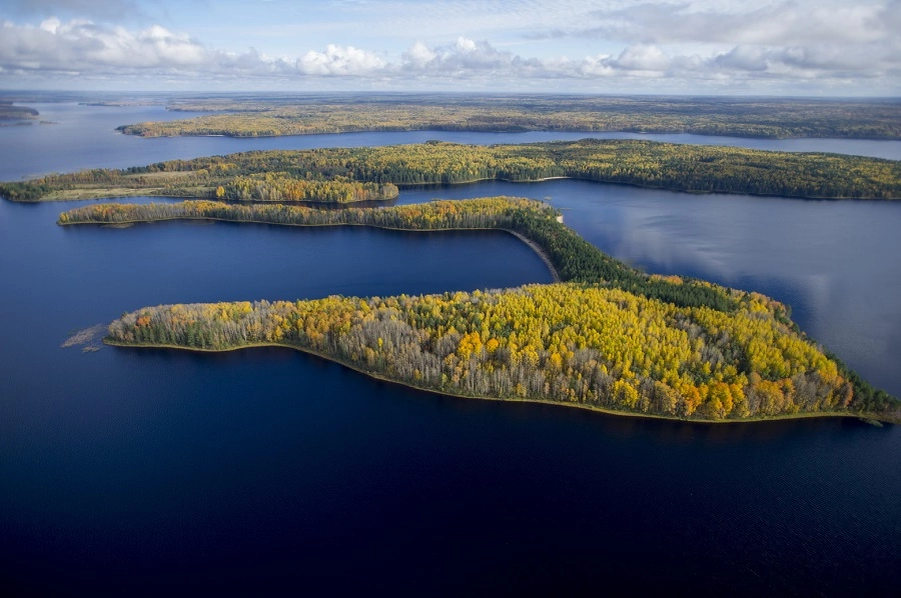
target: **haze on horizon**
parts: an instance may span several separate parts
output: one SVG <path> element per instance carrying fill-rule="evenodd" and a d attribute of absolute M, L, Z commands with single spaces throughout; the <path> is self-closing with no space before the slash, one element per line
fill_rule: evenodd
<path fill-rule="evenodd" d="M 6 0 L 0 10 L 0 89 L 145 90 L 170 91 L 432 91 L 849 96 L 901 96 L 901 2 L 894 0 L 681 0 L 599 0 L 327 0 L 322 2 L 165 0 Z"/>

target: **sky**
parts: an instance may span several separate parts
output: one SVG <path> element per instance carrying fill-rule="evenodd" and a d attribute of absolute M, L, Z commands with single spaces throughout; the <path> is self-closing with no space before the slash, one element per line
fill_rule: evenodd
<path fill-rule="evenodd" d="M 146 90 L 163 91 L 433 91 L 845 96 L 901 96 L 901 0 L 329 0 L 309 1 L 269 0 L 3 0 L 0 4 L 0 89 Z"/>

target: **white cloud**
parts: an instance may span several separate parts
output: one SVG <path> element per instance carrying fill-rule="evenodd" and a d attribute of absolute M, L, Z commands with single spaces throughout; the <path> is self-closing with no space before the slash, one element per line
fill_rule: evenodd
<path fill-rule="evenodd" d="M 157 25 L 134 34 L 122 28 L 101 27 L 89 21 L 74 20 L 64 24 L 56 19 L 46 19 L 38 27 L 16 26 L 6 22 L 0 32 L 0 65 L 8 69 L 59 71 L 78 71 L 100 69 L 130 68 L 134 69 L 200 67 L 207 63 L 209 57 L 201 45 L 185 36 L 176 35 Z"/>
<path fill-rule="evenodd" d="M 750 24 L 738 38 L 755 41 L 687 45 L 654 39 L 613 45 L 610 51 L 584 56 L 529 57 L 496 47 L 487 41 L 460 36 L 446 43 L 414 42 L 398 57 L 353 45 L 331 44 L 295 56 L 271 57 L 252 48 L 239 53 L 209 48 L 195 38 L 156 24 L 136 31 L 77 18 L 66 22 L 51 17 L 36 25 L 18 25 L 8 21 L 0 27 L 0 82 L 32 78 L 76 75 L 127 80 L 171 78 L 232 82 L 242 79 L 267 79 L 278 85 L 310 78 L 351 81 L 361 88 L 370 85 L 404 86 L 413 80 L 419 85 L 456 89 L 460 80 L 473 88 L 528 89 L 543 85 L 553 88 L 622 90 L 638 88 L 664 92 L 690 91 L 729 92 L 764 84 L 799 91 L 798 84 L 812 88 L 845 86 L 866 80 L 885 94 L 901 92 L 901 33 L 888 33 L 889 25 L 879 25 L 885 32 L 878 35 L 859 30 L 854 23 L 867 22 L 869 15 L 882 14 L 889 22 L 901 25 L 901 9 L 878 11 L 867 4 L 868 10 L 848 13 L 850 32 L 845 32 L 846 43 L 799 42 L 789 45 L 756 43 L 764 38 Z M 765 38 L 772 42 L 785 34 L 774 27 Z M 669 5 L 670 15 L 688 11 L 684 5 Z M 653 17 L 642 21 L 649 31 L 657 29 Z M 782 1 L 769 11 L 790 10 Z M 702 27 L 689 18 L 688 29 Z M 821 29 L 829 19 L 818 16 Z M 662 5 L 653 5 L 653 10 L 663 11 Z M 722 34 L 709 33 L 709 40 Z M 638 9 L 649 11 L 647 3 Z"/>
<path fill-rule="evenodd" d="M 417 42 L 402 55 L 401 71 L 407 75 L 460 78 L 483 78 L 495 76 L 510 77 L 553 77 L 559 75 L 542 61 L 535 59 L 526 59 L 506 51 L 498 50 L 486 41 L 477 41 L 460 36 L 453 44 L 430 47 L 421 42 Z"/>
<path fill-rule="evenodd" d="M 430 62 L 436 59 L 438 54 L 423 43 L 418 41 L 402 55 L 402 59 L 405 64 L 414 69 L 422 69 Z"/>
<path fill-rule="evenodd" d="M 330 44 L 324 52 L 309 51 L 297 61 L 297 68 L 299 72 L 307 75 L 330 76 L 364 76 L 373 74 L 386 67 L 386 63 L 374 54 L 350 46 L 342 47 Z"/>
<path fill-rule="evenodd" d="M 195 73 L 207 76 L 288 76 L 292 75 L 325 76 L 367 76 L 385 67 L 385 62 L 372 53 L 349 46 L 328 45 L 324 52 L 309 51 L 297 60 L 269 58 L 253 49 L 240 54 L 207 49 L 197 41 L 157 25 L 134 33 L 121 27 L 109 27 L 82 20 L 74 20 L 67 23 L 52 18 L 44 21 L 37 27 L 16 25 L 6 22 L 0 30 L 0 66 L 6 71 L 28 71 L 100 74 L 125 74 L 170 72 Z"/>
<path fill-rule="evenodd" d="M 602 7 L 582 15 L 568 26 L 534 31 L 528 39 L 560 41 L 565 38 L 603 45 L 607 52 L 584 60 L 579 71 L 587 77 L 643 76 L 665 77 L 683 80 L 687 85 L 696 80 L 731 80 L 736 84 L 780 80 L 787 84 L 816 81 L 844 82 L 879 80 L 883 90 L 898 93 L 901 76 L 901 0 L 771 0 L 652 0 L 636 4 L 611 0 Z M 618 44 L 627 46 L 619 55 L 608 49 Z"/>
<path fill-rule="evenodd" d="M 621 53 L 614 63 L 619 68 L 632 71 L 663 72 L 669 68 L 671 60 L 660 48 L 654 45 L 642 44 L 628 47 Z"/>

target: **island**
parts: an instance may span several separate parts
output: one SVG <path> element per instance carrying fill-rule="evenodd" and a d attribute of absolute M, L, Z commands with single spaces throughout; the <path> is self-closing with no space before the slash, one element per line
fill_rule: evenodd
<path fill-rule="evenodd" d="M 62 213 L 58 224 L 117 224 L 179 219 L 201 219 L 303 226 L 359 225 L 422 231 L 461 229 L 506 230 L 524 239 L 545 258 L 561 282 L 490 291 L 451 292 L 440 295 L 359 298 L 336 296 L 313 300 L 149 306 L 124 315 L 111 324 L 105 342 L 114 345 L 220 351 L 267 345 L 290 347 L 327 358 L 374 377 L 444 394 L 487 399 L 548 402 L 616 413 L 707 421 L 744 421 L 776 417 L 855 416 L 878 421 L 901 421 L 901 402 L 867 382 L 809 338 L 790 320 L 788 307 L 768 297 L 689 278 L 645 274 L 601 252 L 564 224 L 559 212 L 546 203 L 528 199 L 499 197 L 380 208 L 319 209 L 285 204 L 230 204 L 205 200 L 163 204 L 107 204 L 82 207 Z"/>
<path fill-rule="evenodd" d="M 894 100 L 784 99 L 779 98 L 635 96 L 401 94 L 375 93 L 365 94 L 251 95 L 230 97 L 205 97 L 172 101 L 167 109 L 210 113 L 185 120 L 135 123 L 118 127 L 122 133 L 147 137 L 216 135 L 247 137 L 378 131 L 430 130 L 496 132 L 545 131 L 669 133 L 770 138 L 807 137 L 901 139 L 901 104 Z"/>
<path fill-rule="evenodd" d="M 14 124 L 31 124 L 39 115 L 38 110 L 26 106 L 16 105 L 12 101 L 0 99 L 0 126 Z"/>
<path fill-rule="evenodd" d="M 730 147 L 686 145 L 638 140 L 609 140 L 585 139 L 577 141 L 483 146 L 440 142 L 374 147 L 257 151 L 185 160 L 176 160 L 123 169 L 96 169 L 0 184 L 0 194 L 14 201 L 64 200 L 142 195 L 249 201 L 297 201 L 339 203 L 396 198 L 399 186 L 463 183 L 494 179 L 523 182 L 557 178 L 570 178 L 696 193 L 732 193 L 830 199 L 901 199 L 901 161 L 833 154 L 777 152 Z"/>

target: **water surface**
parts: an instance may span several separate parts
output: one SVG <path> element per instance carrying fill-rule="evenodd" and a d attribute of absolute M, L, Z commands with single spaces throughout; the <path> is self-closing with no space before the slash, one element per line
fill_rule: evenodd
<path fill-rule="evenodd" d="M 422 234 L 359 229 L 298 229 L 259 225 L 163 223 L 121 229 L 55 226 L 56 214 L 79 203 L 26 205 L 0 202 L 0 588 L 22 593 L 144 594 L 218 592 L 360 592 L 590 594 L 621 587 L 637 594 L 673 590 L 736 595 L 894 593 L 901 579 L 900 427 L 875 428 L 854 420 L 806 420 L 718 426 L 616 417 L 551 406 L 460 400 L 404 389 L 290 350 L 258 349 L 219 354 L 107 348 L 91 354 L 59 347 L 70 331 L 113 319 L 128 309 L 173 302 L 427 293 L 550 281 L 546 267 L 528 248 L 507 234 L 473 232 Z M 651 271 L 694 275 L 767 293 L 790 303 L 800 326 L 885 389 L 901 395 L 897 366 L 901 351 L 899 236 L 901 205 L 873 202 L 820 202 L 740 196 L 700 196 L 563 180 L 529 185 L 498 182 L 404 191 L 398 202 L 504 194 L 549 198 L 572 227 L 605 251 Z M 43 134 L 54 126 L 0 129 L 1 179 L 16 178 L 23 156 L 31 156 L 30 173 L 108 165 L 113 153 L 125 165 L 234 150 L 226 138 L 147 140 L 119 136 L 86 115 L 138 109 L 63 107 L 81 115 L 64 136 Z M 396 134 L 371 134 L 368 143 L 395 143 Z M 328 136 L 343 143 L 360 143 L 358 136 Z"/>

